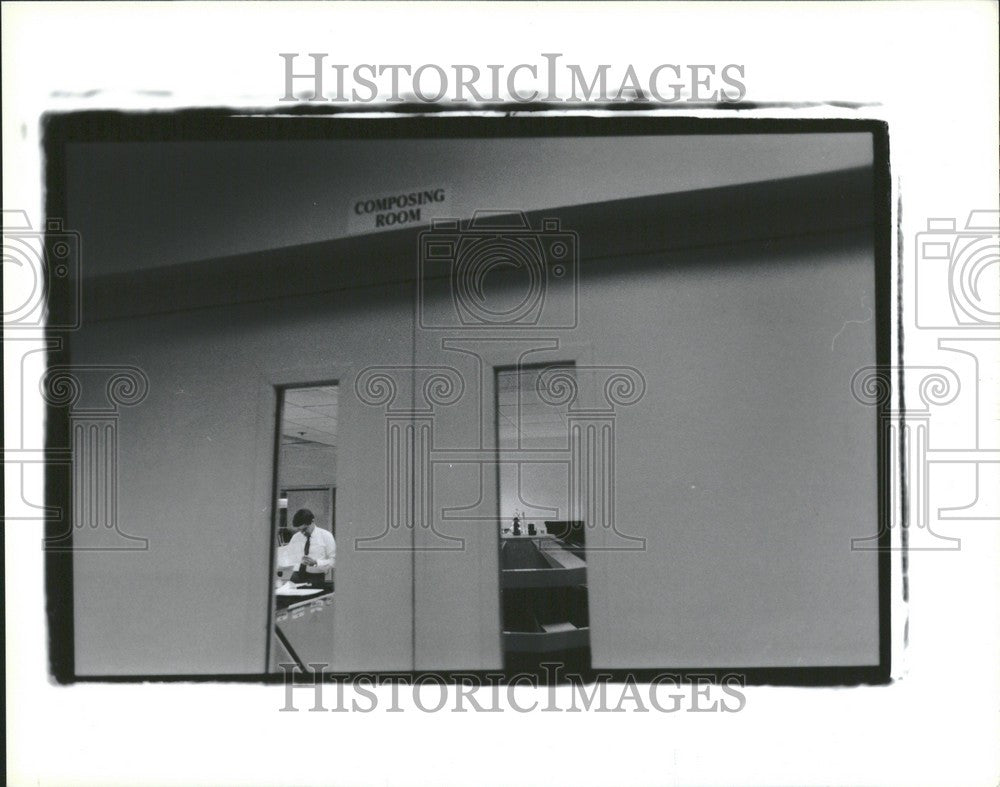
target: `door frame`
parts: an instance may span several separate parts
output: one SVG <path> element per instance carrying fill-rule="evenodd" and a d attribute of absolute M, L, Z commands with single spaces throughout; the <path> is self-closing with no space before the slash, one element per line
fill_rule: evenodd
<path fill-rule="evenodd" d="M 255 510 L 268 517 L 269 533 L 268 583 L 266 625 L 263 632 L 265 643 L 262 674 L 270 674 L 275 616 L 275 595 L 274 578 L 276 569 L 278 513 L 277 494 L 280 490 L 278 476 L 281 440 L 281 423 L 284 391 L 288 389 L 340 385 L 342 380 L 350 379 L 351 365 L 322 364 L 310 366 L 288 366 L 260 373 L 257 384 L 258 394 L 254 486 Z M 262 523 L 255 517 L 255 526 Z"/>

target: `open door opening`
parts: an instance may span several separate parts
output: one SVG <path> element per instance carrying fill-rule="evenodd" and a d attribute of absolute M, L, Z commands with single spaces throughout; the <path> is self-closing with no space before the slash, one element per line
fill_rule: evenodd
<path fill-rule="evenodd" d="M 275 551 L 273 585 L 273 632 L 270 669 L 274 672 L 289 668 L 281 665 L 291 664 L 306 672 L 310 663 L 326 663 L 330 658 L 333 641 L 334 574 L 336 559 L 336 521 L 338 384 L 279 389 L 278 425 L 275 478 Z"/>
<path fill-rule="evenodd" d="M 572 403 L 563 396 L 551 396 L 548 386 L 572 387 L 576 377 L 573 363 L 496 369 L 497 408 L 496 412 L 500 522 L 499 531 L 502 644 L 506 672 L 544 675 L 544 664 L 557 664 L 564 672 L 579 673 L 591 668 L 585 522 L 580 504 L 574 497 L 573 464 L 565 459 L 570 436 L 567 412 Z"/>

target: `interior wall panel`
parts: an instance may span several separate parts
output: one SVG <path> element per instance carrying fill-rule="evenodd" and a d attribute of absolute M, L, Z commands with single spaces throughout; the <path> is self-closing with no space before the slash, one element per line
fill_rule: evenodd
<path fill-rule="evenodd" d="M 122 409 L 118 423 L 118 520 L 123 531 L 149 540 L 146 551 L 87 550 L 101 535 L 84 528 L 74 532 L 74 603 L 76 672 L 81 675 L 259 674 L 265 671 L 272 534 L 270 495 L 276 409 L 272 381 L 311 383 L 326 370 L 362 369 L 371 364 L 409 364 L 412 354 L 411 287 L 399 285 L 339 294 L 327 294 L 85 325 L 72 344 L 74 364 L 129 363 L 142 370 L 149 383 L 148 396 L 135 406 Z M 411 559 L 407 548 L 410 531 L 389 530 L 396 550 L 356 550 L 357 539 L 377 539 L 386 532 L 384 418 L 382 411 L 356 399 L 353 378 L 341 381 L 342 448 L 338 456 L 338 508 L 335 624 L 337 633 L 330 667 L 340 669 L 409 669 L 412 664 Z M 304 378 L 296 381 L 294 368 L 302 367 Z"/>

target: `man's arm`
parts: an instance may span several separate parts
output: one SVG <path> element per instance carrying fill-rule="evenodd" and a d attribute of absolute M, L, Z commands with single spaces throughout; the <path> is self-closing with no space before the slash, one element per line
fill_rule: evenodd
<path fill-rule="evenodd" d="M 328 540 L 324 539 L 323 546 L 323 555 L 317 557 L 316 563 L 316 567 L 325 571 L 334 567 L 336 555 L 336 545 L 335 540 L 331 534 Z"/>

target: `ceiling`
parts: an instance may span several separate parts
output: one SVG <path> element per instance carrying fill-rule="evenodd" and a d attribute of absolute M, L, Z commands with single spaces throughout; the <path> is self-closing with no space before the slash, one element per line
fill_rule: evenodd
<path fill-rule="evenodd" d="M 297 140 L 73 143 L 67 147 L 67 226 L 87 240 L 81 267 L 84 277 L 118 273 L 330 240 L 352 234 L 353 205 L 362 198 L 441 187 L 447 191 L 444 216 L 466 218 L 478 210 L 530 211 L 778 179 L 871 165 L 874 153 L 870 133 L 847 132 L 569 137 Z"/>
<path fill-rule="evenodd" d="M 336 445 L 338 413 L 338 385 L 331 385 L 319 387 L 287 389 L 284 394 L 284 402 L 282 418 L 282 445 L 294 445 L 319 444 L 330 446 Z"/>

